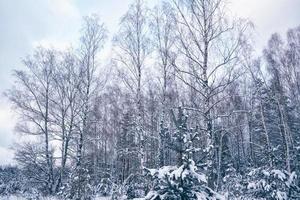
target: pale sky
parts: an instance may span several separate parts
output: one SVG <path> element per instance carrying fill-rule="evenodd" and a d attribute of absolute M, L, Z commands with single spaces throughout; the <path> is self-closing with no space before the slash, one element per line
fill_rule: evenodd
<path fill-rule="evenodd" d="M 62 48 L 77 42 L 82 17 L 94 13 L 98 14 L 112 35 L 117 31 L 120 17 L 126 12 L 131 0 L 0 0 L 0 92 L 1 94 L 10 87 L 13 81 L 11 74 L 13 69 L 22 69 L 21 59 L 32 52 L 35 46 L 40 45 Z M 292 28 L 300 25 L 300 0 L 230 0 L 229 8 L 233 13 L 240 17 L 247 18 L 253 22 L 255 26 L 255 32 L 254 36 L 256 50 L 260 52 L 273 32 L 278 32 L 284 35 L 288 28 Z M 0 165 L 12 163 L 13 153 L 10 148 L 18 137 L 13 130 L 16 119 L 7 100 L 0 96 Z M 150 7 L 156 4 L 160 0 L 145 0 Z M 108 44 L 105 51 L 109 51 L 110 48 Z"/>

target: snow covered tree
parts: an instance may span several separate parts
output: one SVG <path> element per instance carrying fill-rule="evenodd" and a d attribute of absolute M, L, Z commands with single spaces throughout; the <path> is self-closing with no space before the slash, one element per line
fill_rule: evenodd
<path fill-rule="evenodd" d="M 173 110 L 173 121 L 176 125 L 175 133 L 171 134 L 172 140 L 168 141 L 170 146 L 172 143 L 173 149 L 176 153 L 177 162 L 177 166 L 165 166 L 159 169 L 144 169 L 152 177 L 153 181 L 153 186 L 152 190 L 148 193 L 145 199 L 150 200 L 161 200 L 165 199 L 184 200 L 195 199 L 195 200 L 218 199 L 222 199 L 223 197 L 215 192 L 207 186 L 207 179 L 205 175 L 199 171 L 193 159 L 193 154 L 196 150 L 193 145 L 194 140 L 198 139 L 198 134 L 197 129 L 188 128 L 188 118 L 183 109 L 179 107 L 178 112 L 178 117 L 175 117 Z"/>

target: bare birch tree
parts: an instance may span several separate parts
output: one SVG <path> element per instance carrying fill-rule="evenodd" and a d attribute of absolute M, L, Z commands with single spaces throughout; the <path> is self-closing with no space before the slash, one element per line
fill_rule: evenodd
<path fill-rule="evenodd" d="M 91 194 L 91 190 L 89 186 L 89 182 L 88 169 L 86 168 L 88 161 L 85 156 L 88 142 L 87 141 L 92 129 L 92 106 L 101 82 L 96 77 L 98 63 L 97 56 L 104 44 L 106 37 L 106 30 L 104 26 L 96 15 L 93 16 L 84 18 L 84 24 L 82 28 L 82 33 L 81 42 L 78 59 L 79 59 L 79 78 L 80 83 L 78 87 L 79 93 L 79 106 L 78 116 L 75 121 L 76 129 L 76 147 L 75 151 L 76 165 L 71 182 L 71 186 L 68 193 L 69 197 L 75 199 L 87 199 Z"/>
<path fill-rule="evenodd" d="M 42 138 L 43 150 L 43 155 L 46 163 L 47 171 L 47 188 L 50 195 L 54 192 L 54 171 L 53 173 L 54 160 L 52 154 L 51 141 L 53 137 L 52 127 L 53 125 L 53 121 L 51 117 L 50 109 L 53 95 L 53 70 L 56 64 L 55 51 L 41 48 L 38 48 L 33 56 L 26 59 L 23 62 L 26 68 L 24 71 L 20 70 L 13 73 L 16 78 L 15 87 L 9 91 L 7 95 L 13 104 L 20 113 L 20 122 L 16 131 L 26 134 L 38 136 Z"/>
<path fill-rule="evenodd" d="M 176 30 L 178 51 L 181 56 L 172 62 L 177 72 L 177 76 L 180 80 L 193 89 L 196 94 L 199 101 L 198 111 L 203 120 L 202 126 L 204 132 L 207 136 L 208 158 L 207 163 L 209 170 L 209 186 L 213 188 L 215 177 L 213 170 L 217 158 L 216 133 L 214 130 L 213 123 L 216 105 L 226 97 L 216 99 L 231 83 L 238 78 L 238 74 L 233 72 L 238 62 L 238 54 L 243 43 L 242 33 L 246 30 L 248 24 L 237 21 L 229 21 L 226 16 L 224 0 L 185 0 L 181 1 L 173 0 L 174 14 L 174 19 L 177 26 Z M 192 78 L 193 82 L 189 82 Z"/>
<path fill-rule="evenodd" d="M 57 192 L 62 185 L 66 174 L 66 165 L 69 158 L 70 160 L 70 150 L 72 142 L 72 138 L 74 138 L 76 125 L 75 123 L 79 113 L 80 109 L 79 88 L 81 81 L 78 59 L 74 53 L 70 51 L 66 52 L 67 53 L 62 53 L 62 57 L 59 65 L 54 68 L 55 74 L 53 78 L 54 83 L 53 83 L 55 91 L 53 100 L 53 105 L 52 110 L 54 121 L 57 127 L 55 134 L 56 138 L 61 142 L 61 147 L 60 170 L 59 177 L 56 184 L 56 188 Z"/>
<path fill-rule="evenodd" d="M 90 120 L 88 115 L 90 114 L 93 95 L 95 94 L 98 85 L 96 80 L 97 60 L 97 54 L 103 46 L 106 38 L 106 30 L 103 24 L 100 23 L 97 16 L 93 16 L 91 17 L 86 17 L 83 27 L 83 34 L 81 38 L 80 59 L 80 75 L 81 79 L 80 90 L 80 97 L 82 101 L 81 105 L 80 118 L 79 139 L 78 143 L 77 156 L 77 166 L 80 166 L 82 161 L 84 140 L 88 133 L 88 124 Z"/>
<path fill-rule="evenodd" d="M 150 40 L 147 35 L 147 31 L 146 10 L 143 0 L 136 0 L 130 7 L 128 11 L 121 20 L 118 36 L 114 38 L 115 48 L 116 52 L 116 56 L 114 59 L 118 65 L 123 66 L 125 70 L 120 70 L 120 74 L 125 85 L 130 89 L 132 93 L 135 97 L 135 101 L 137 114 L 136 118 L 137 120 L 137 133 L 136 137 L 138 138 L 140 146 L 141 167 L 144 166 L 145 159 L 144 144 L 143 115 L 143 108 L 142 97 L 143 93 L 142 88 L 143 72 L 145 67 L 145 63 L 146 59 L 150 52 L 149 45 Z"/>
<path fill-rule="evenodd" d="M 160 113 L 161 124 L 162 123 L 170 122 L 169 110 L 171 109 L 175 101 L 173 92 L 175 83 L 174 68 L 173 69 L 170 57 L 175 58 L 174 48 L 175 38 L 174 29 L 175 25 L 172 19 L 172 12 L 170 4 L 166 2 L 162 2 L 162 3 L 154 8 L 152 12 L 152 16 L 150 26 L 151 30 L 155 56 L 159 75 L 159 81 L 161 94 L 160 101 L 161 106 Z M 170 155 L 168 148 L 166 148 L 166 139 L 164 133 L 164 129 L 162 126 L 161 128 L 162 129 L 159 133 L 159 162 L 161 167 L 168 163 Z"/>

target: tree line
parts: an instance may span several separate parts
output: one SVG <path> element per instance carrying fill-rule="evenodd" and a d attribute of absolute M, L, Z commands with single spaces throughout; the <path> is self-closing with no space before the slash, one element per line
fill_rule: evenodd
<path fill-rule="evenodd" d="M 52 48 L 38 47 L 34 53 L 23 60 L 25 70 L 14 70 L 15 85 L 6 94 L 18 113 L 19 121 L 15 130 L 30 139 L 15 144 L 15 157 L 26 185 L 24 190 L 34 189 L 44 195 L 59 195 L 67 199 L 90 199 L 94 194 L 111 195 L 114 199 L 144 197 L 151 199 L 205 199 L 202 194 L 219 199 L 221 194 L 230 199 L 241 197 L 275 199 L 299 199 L 300 146 L 300 27 L 288 30 L 285 39 L 276 33 L 272 35 L 262 53 L 256 57 L 251 34 L 253 30 L 251 21 L 229 17 L 226 2 L 222 0 L 173 0 L 161 2 L 150 10 L 142 0 L 135 0 L 120 21 L 118 32 L 113 35 L 110 61 L 104 65 L 99 62 L 99 57 L 109 34 L 104 25 L 95 14 L 84 18 L 78 46 L 62 51 Z"/>

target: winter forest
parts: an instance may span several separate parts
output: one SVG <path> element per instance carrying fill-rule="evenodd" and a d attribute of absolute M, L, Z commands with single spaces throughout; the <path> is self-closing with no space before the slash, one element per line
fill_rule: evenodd
<path fill-rule="evenodd" d="M 33 53 L 22 57 L 23 69 L 13 71 L 14 85 L 4 93 L 18 117 L 15 131 L 27 139 L 14 142 L 14 147 L 16 165 L 0 166 L 0 198 L 26 199 L 123 200 L 129 199 L 152 200 L 300 200 L 300 27 L 290 27 L 284 35 L 273 33 L 265 43 L 263 51 L 255 52 L 253 37 L 255 24 L 248 20 L 231 15 L 229 2 L 222 0 L 165 0 L 150 9 L 143 0 L 134 0 L 119 22 L 118 30 L 115 34 L 107 31 L 105 22 L 96 14 L 84 17 L 78 30 L 81 36 L 71 49 L 62 50 L 53 48 L 37 47 Z M 106 65 L 99 61 L 105 43 L 111 43 L 111 55 Z M 112 40 L 108 40 L 108 35 L 113 35 Z"/>

